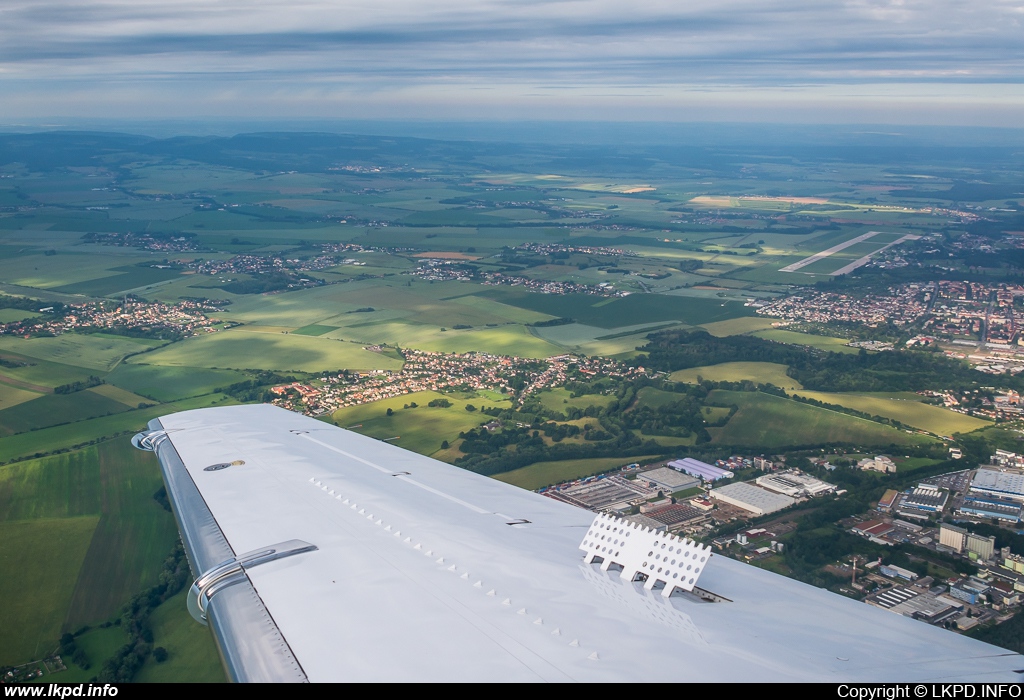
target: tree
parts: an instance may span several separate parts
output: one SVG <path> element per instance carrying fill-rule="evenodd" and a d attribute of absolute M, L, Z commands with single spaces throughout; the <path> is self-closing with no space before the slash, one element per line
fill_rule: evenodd
<path fill-rule="evenodd" d="M 165 662 L 168 657 L 168 653 L 166 649 L 162 647 L 156 647 L 153 651 L 153 656 L 156 662 L 161 663 Z"/>
<path fill-rule="evenodd" d="M 448 441 L 447 440 L 443 440 L 441 444 L 441 449 L 449 449 L 450 446 Z"/>
<path fill-rule="evenodd" d="M 386 412 L 386 415 L 390 417 L 391 416 L 393 416 L 394 412 L 392 408 L 388 408 Z"/>

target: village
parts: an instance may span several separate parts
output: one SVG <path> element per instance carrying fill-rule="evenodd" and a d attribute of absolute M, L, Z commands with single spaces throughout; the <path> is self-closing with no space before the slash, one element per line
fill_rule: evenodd
<path fill-rule="evenodd" d="M 566 355 L 540 360 L 476 353 L 455 354 L 403 349 L 405 364 L 400 371 L 375 370 L 361 373 L 347 372 L 322 376 L 317 382 L 296 382 L 272 387 L 271 392 L 277 396 L 272 402 L 287 409 L 317 416 L 343 408 L 422 391 L 494 391 L 506 394 L 520 405 L 527 396 L 547 389 L 561 386 L 573 378 L 613 377 L 622 379 L 644 376 L 645 370 L 604 358 Z M 368 350 L 382 351 L 381 347 L 372 347 Z"/>

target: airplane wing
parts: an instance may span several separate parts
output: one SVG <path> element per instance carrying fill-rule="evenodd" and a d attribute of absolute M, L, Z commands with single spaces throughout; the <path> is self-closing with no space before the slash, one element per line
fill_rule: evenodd
<path fill-rule="evenodd" d="M 778 681 L 1019 681 L 1024 659 L 1019 655 L 711 553 L 703 546 L 565 504 L 270 405 L 246 405 L 185 411 L 155 419 L 134 443 L 156 452 L 196 582 L 188 595 L 192 615 L 210 626 L 230 679 L 241 681 Z"/>

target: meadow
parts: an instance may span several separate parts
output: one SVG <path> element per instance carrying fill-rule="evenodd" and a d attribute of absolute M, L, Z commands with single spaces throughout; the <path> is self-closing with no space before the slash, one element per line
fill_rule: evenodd
<path fill-rule="evenodd" d="M 196 367 L 157 366 L 145 364 L 122 363 L 104 378 L 109 384 L 156 401 L 165 402 L 211 393 L 216 389 L 245 380 L 246 376 L 240 372 L 229 370 L 219 370 Z"/>
<path fill-rule="evenodd" d="M 84 390 L 68 394 L 47 394 L 13 407 L 0 410 L 0 436 L 4 436 L 127 411 L 131 406 L 92 390 Z"/>
<path fill-rule="evenodd" d="M 802 385 L 786 374 L 788 368 L 782 364 L 763 362 L 728 362 L 715 365 L 699 367 L 676 371 L 669 376 L 672 381 L 695 383 L 702 379 L 717 382 L 725 381 L 732 382 L 751 381 L 756 383 L 771 384 L 784 389 L 801 389 Z"/>
<path fill-rule="evenodd" d="M 708 401 L 720 405 L 736 405 L 740 408 L 724 427 L 707 429 L 713 438 L 713 444 L 758 447 L 773 449 L 789 446 L 836 443 L 881 447 L 891 445 L 919 444 L 930 442 L 930 438 L 906 432 L 865 419 L 763 393 L 715 390 L 709 396 Z"/>
<path fill-rule="evenodd" d="M 340 427 L 360 426 L 350 428 L 356 432 L 380 439 L 385 439 L 392 444 L 426 455 L 431 455 L 442 449 L 441 441 L 456 442 L 458 434 L 488 422 L 491 418 L 477 411 L 466 411 L 466 405 L 473 405 L 478 409 L 484 406 L 508 407 L 508 400 L 496 401 L 490 398 L 460 398 L 452 395 L 429 391 L 425 391 L 340 409 L 332 414 L 331 420 Z M 433 399 L 447 399 L 452 405 L 446 408 L 427 406 Z M 417 408 L 404 408 L 411 403 L 417 403 Z M 387 409 L 393 410 L 393 415 L 387 416 Z"/>
<path fill-rule="evenodd" d="M 859 352 L 858 348 L 847 346 L 848 340 L 843 338 L 815 335 L 779 329 L 752 332 L 752 336 L 787 344 L 802 345 L 832 352 L 855 353 Z"/>
<path fill-rule="evenodd" d="M 912 393 L 886 395 L 874 393 L 866 393 L 860 394 L 799 391 L 795 394 L 827 403 L 843 406 L 874 415 L 890 418 L 911 426 L 942 436 L 951 436 L 955 433 L 968 433 L 993 424 L 991 422 L 952 411 L 942 407 L 923 403 L 921 396 Z"/>
<path fill-rule="evenodd" d="M 42 360 L 103 372 L 110 371 L 126 356 L 142 352 L 153 346 L 149 343 L 114 336 L 68 333 L 55 337 L 42 337 L 29 339 L 0 336 L 0 351 L 7 351 Z"/>

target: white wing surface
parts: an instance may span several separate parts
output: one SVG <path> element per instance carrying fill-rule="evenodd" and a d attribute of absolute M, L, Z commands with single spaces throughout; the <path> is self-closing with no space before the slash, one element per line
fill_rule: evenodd
<path fill-rule="evenodd" d="M 193 572 L 200 578 L 189 594 L 192 613 L 209 622 L 230 677 L 242 681 L 945 681 L 1018 681 L 1024 660 L 1021 656 L 722 557 L 713 557 L 703 547 L 636 529 L 592 513 L 273 406 L 249 405 L 182 412 L 155 420 L 135 442 L 156 451 Z"/>

